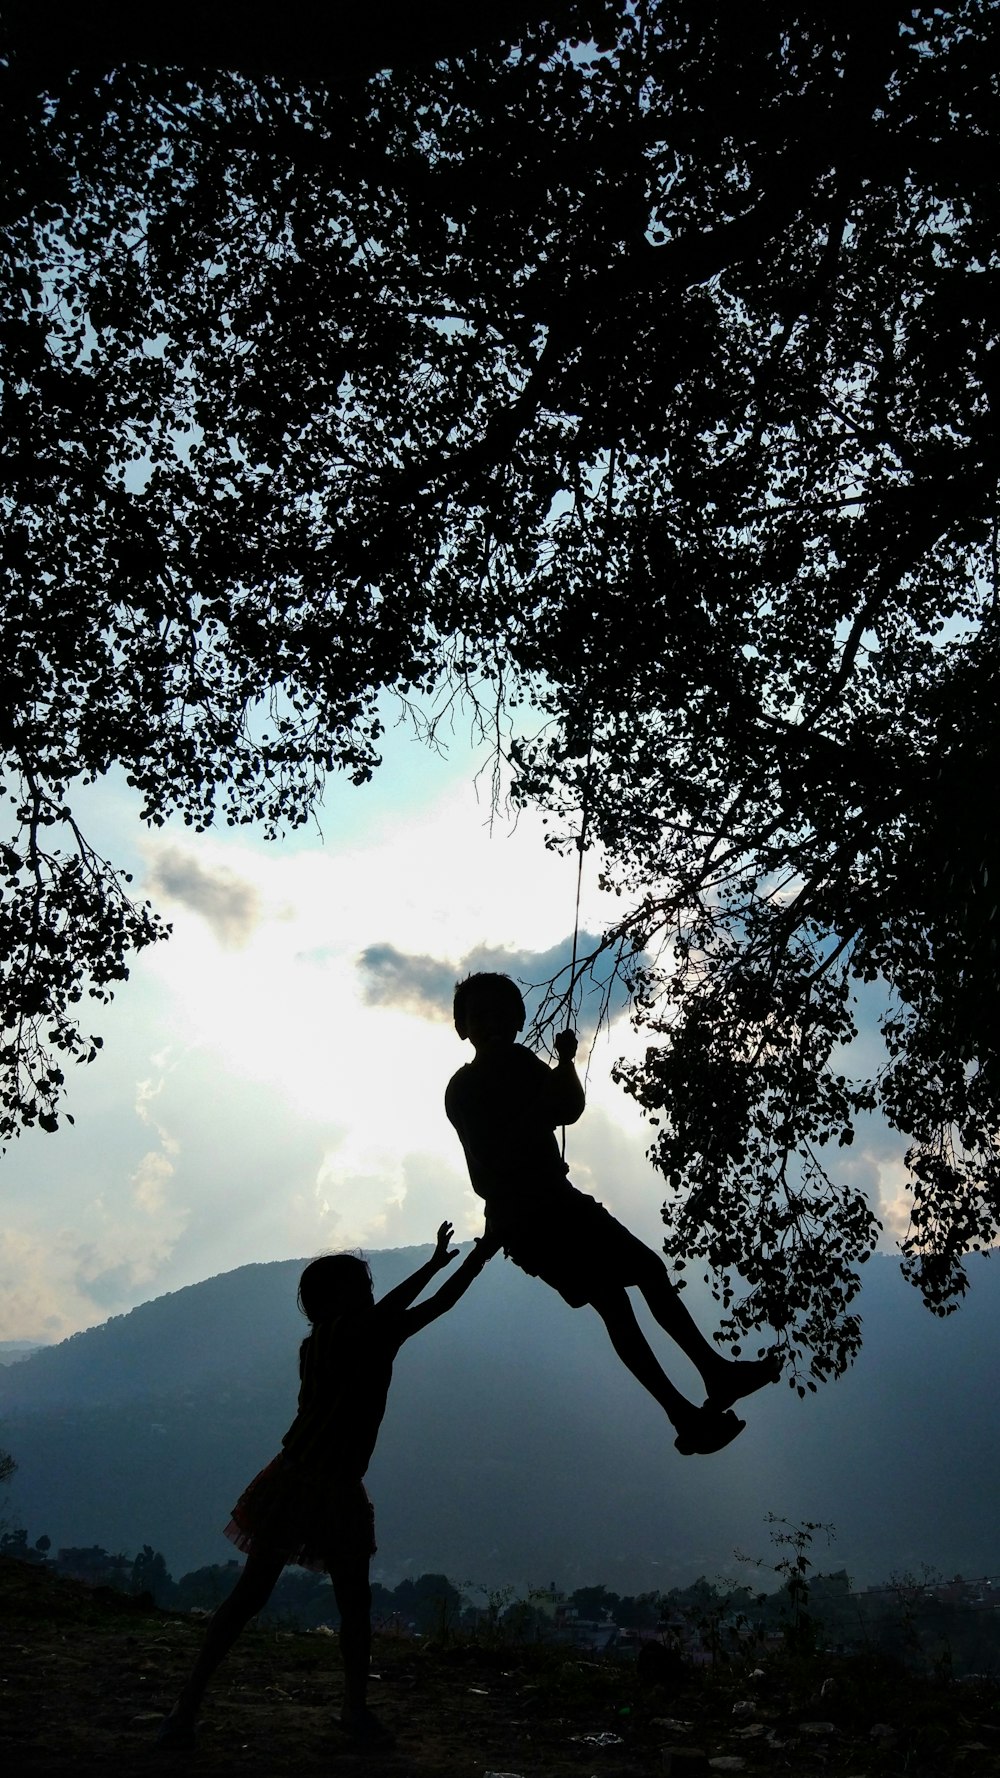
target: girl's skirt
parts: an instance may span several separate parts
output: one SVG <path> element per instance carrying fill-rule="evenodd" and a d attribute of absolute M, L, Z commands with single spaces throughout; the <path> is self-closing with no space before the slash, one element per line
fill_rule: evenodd
<path fill-rule="evenodd" d="M 244 1553 L 280 1555 L 286 1565 L 298 1565 L 323 1573 L 332 1566 L 366 1562 L 375 1554 L 374 1510 L 360 1479 L 345 1481 L 322 1480 L 279 1453 L 250 1483 L 236 1503 L 224 1534 Z"/>

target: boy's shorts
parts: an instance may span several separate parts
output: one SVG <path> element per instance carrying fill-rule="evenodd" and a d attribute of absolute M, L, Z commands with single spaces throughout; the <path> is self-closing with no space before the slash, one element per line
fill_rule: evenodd
<path fill-rule="evenodd" d="M 509 1210 L 489 1223 L 489 1228 L 502 1242 L 505 1254 L 530 1275 L 537 1276 L 552 1287 L 573 1307 L 583 1306 L 611 1289 L 637 1283 L 649 1268 L 651 1250 L 614 1217 L 601 1203 L 566 1182 L 534 1199 L 521 1214 L 512 1216 Z"/>

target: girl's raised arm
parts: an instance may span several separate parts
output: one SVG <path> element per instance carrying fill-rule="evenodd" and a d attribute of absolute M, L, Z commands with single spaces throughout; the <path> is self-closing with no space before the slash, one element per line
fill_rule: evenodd
<path fill-rule="evenodd" d="M 408 1309 L 437 1272 L 446 1268 L 457 1255 L 457 1249 L 449 1251 L 449 1246 L 454 1234 L 453 1225 L 447 1221 L 441 1224 L 437 1232 L 435 1251 L 431 1259 L 377 1302 L 375 1310 L 394 1314 Z"/>
<path fill-rule="evenodd" d="M 406 1311 L 403 1324 L 403 1339 L 407 1339 L 454 1306 L 482 1270 L 497 1249 L 485 1241 L 476 1240 L 470 1253 L 437 1292 L 426 1302 Z"/>

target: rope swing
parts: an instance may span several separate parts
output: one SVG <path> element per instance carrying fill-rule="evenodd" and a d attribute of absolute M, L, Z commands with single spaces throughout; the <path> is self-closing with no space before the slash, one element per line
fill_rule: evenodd
<path fill-rule="evenodd" d="M 575 842 L 578 856 L 577 867 L 570 978 L 568 990 L 568 1018 L 570 1027 L 575 1026 L 576 1020 L 575 1001 L 583 866 L 586 849 L 589 812 L 590 773 L 593 744 L 593 722 L 592 718 L 585 771 L 581 827 Z M 561 1126 L 561 1157 L 565 1162 L 566 1146 L 566 1124 Z"/>
<path fill-rule="evenodd" d="M 584 768 L 580 831 L 575 840 L 577 865 L 570 976 L 566 999 L 569 1025 L 575 1028 L 577 1013 L 575 1004 L 576 996 L 583 864 L 588 841 L 592 780 L 592 767 L 596 721 L 596 703 L 591 703 L 589 711 L 587 749 Z M 600 567 L 597 579 L 601 603 L 606 602 L 610 540 L 617 452 L 617 443 L 610 446 L 606 489 L 603 533 L 600 549 Z M 564 1161 L 566 1152 L 566 1124 L 561 1126 L 561 1154 Z"/>
<path fill-rule="evenodd" d="M 589 817 L 589 798 L 590 772 L 593 743 L 593 722 L 591 724 L 584 783 L 584 794 L 580 832 L 574 842 L 578 854 L 569 992 L 570 999 L 569 1012 L 572 1021 L 575 1017 L 574 1000 L 576 985 L 583 865 L 587 842 L 587 832 Z"/>

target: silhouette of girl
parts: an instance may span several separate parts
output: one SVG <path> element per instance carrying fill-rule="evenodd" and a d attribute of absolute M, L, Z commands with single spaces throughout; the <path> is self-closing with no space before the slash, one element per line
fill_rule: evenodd
<path fill-rule="evenodd" d="M 376 1303 L 368 1262 L 347 1253 L 322 1257 L 307 1265 L 299 1283 L 298 1302 L 312 1329 L 300 1348 L 298 1411 L 277 1455 L 248 1486 L 235 1506 L 226 1534 L 248 1557 L 233 1591 L 211 1618 L 196 1665 L 158 1733 L 161 1747 L 186 1750 L 194 1745 L 194 1724 L 209 1679 L 248 1622 L 264 1607 L 286 1563 L 329 1572 L 341 1618 L 340 1645 L 345 1680 L 340 1726 L 357 1744 L 392 1740 L 366 1705 L 371 1636 L 369 1562 L 375 1550 L 373 1509 L 363 1484 L 385 1410 L 394 1359 L 402 1343 L 452 1307 L 483 1268 L 490 1253 L 478 1243 L 441 1289 L 417 1309 L 411 1306 L 432 1278 L 456 1257 L 451 1223 L 440 1226 L 432 1258 Z"/>

